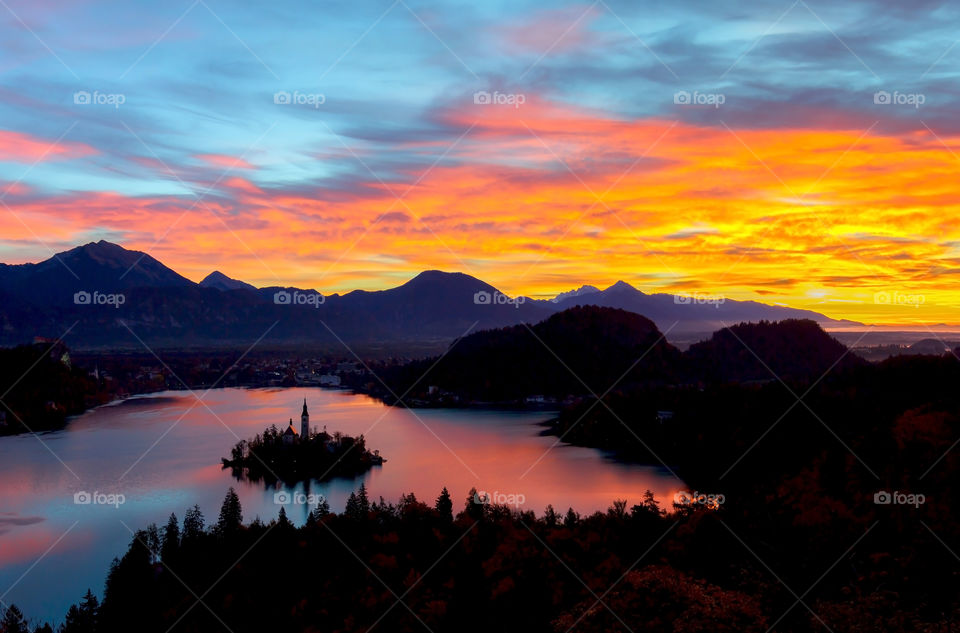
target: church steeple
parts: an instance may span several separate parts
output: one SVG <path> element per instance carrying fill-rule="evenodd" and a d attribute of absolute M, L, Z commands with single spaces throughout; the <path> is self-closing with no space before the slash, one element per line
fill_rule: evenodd
<path fill-rule="evenodd" d="M 306 400 L 304 397 L 303 407 L 301 417 L 301 432 L 300 434 L 301 438 L 305 440 L 309 438 L 309 417 Z"/>

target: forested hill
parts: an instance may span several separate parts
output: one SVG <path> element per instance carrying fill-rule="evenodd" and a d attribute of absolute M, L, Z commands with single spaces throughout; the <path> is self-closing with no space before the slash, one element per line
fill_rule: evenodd
<path fill-rule="evenodd" d="M 765 321 L 733 325 L 715 332 L 709 340 L 695 344 L 685 353 L 700 380 L 715 382 L 736 382 L 777 379 L 801 381 L 814 380 L 830 371 L 866 365 L 865 361 L 849 351 L 844 345 L 822 330 L 818 324 L 810 320 L 791 319 L 778 322 Z"/>
<path fill-rule="evenodd" d="M 570 394 L 601 393 L 614 384 L 628 384 L 640 381 L 674 381 L 682 376 L 682 354 L 669 344 L 653 322 L 642 316 L 624 310 L 591 306 L 579 306 L 556 314 L 532 327 L 525 324 L 475 333 L 454 341 L 445 355 L 409 364 L 388 372 L 388 383 L 397 396 L 407 392 L 427 397 L 432 385 L 468 400 L 501 402 L 521 399 L 534 394 L 560 398 Z"/>
<path fill-rule="evenodd" d="M 560 400 L 571 397 L 601 395 L 610 390 L 620 392 L 659 386 L 750 382 L 782 379 L 790 382 L 809 383 L 829 372 L 858 367 L 867 364 L 812 321 L 796 319 L 735 325 L 716 332 L 709 340 L 696 344 L 684 353 L 667 343 L 663 333 L 648 318 L 619 309 L 580 305 L 554 315 L 534 326 L 520 325 L 474 333 L 455 341 L 444 355 L 389 369 L 382 373 L 389 390 L 374 384 L 372 391 L 390 401 L 402 396 L 407 404 L 435 403 L 448 404 L 539 401 L 538 396 Z"/>
<path fill-rule="evenodd" d="M 60 427 L 68 415 L 79 413 L 94 404 L 99 404 L 107 399 L 107 395 L 99 396 L 96 381 L 88 375 L 87 371 L 73 366 L 67 348 L 59 343 L 40 342 L 7 349 L 0 348 L 0 434 L 45 430 Z"/>

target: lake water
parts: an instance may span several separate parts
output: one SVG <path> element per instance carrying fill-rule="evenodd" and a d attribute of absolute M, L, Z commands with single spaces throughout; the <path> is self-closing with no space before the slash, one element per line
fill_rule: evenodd
<path fill-rule="evenodd" d="M 245 521 L 276 518 L 275 490 L 260 484 L 238 482 L 219 465 L 238 438 L 246 439 L 273 423 L 281 427 L 292 417 L 298 430 L 303 398 L 307 399 L 312 427 L 366 436 L 368 448 L 379 449 L 388 462 L 357 478 L 311 484 L 308 492 L 325 495 L 334 511 L 341 511 L 350 492 L 365 481 L 372 501 L 381 496 L 394 504 L 402 493 L 412 492 L 431 505 L 444 485 L 449 489 L 459 513 L 471 487 L 524 500 L 523 507 L 540 513 L 550 503 L 560 512 L 572 507 L 582 514 L 606 509 L 614 499 L 624 498 L 632 505 L 649 488 L 665 506 L 683 485 L 663 468 L 618 463 L 599 451 L 556 443 L 556 437 L 540 435 L 547 413 L 431 409 L 412 411 L 384 406 L 370 398 L 341 391 L 295 388 L 289 389 L 223 389 L 210 391 L 199 405 L 190 392 L 174 391 L 129 399 L 92 410 L 74 419 L 64 430 L 44 434 L 0 438 L 0 602 L 17 604 L 29 618 L 60 622 L 69 605 L 79 600 L 88 587 L 100 596 L 111 559 L 125 552 L 135 530 L 154 522 L 162 527 L 172 511 L 182 520 L 186 508 L 198 503 L 210 524 L 215 522 L 225 492 L 232 485 L 240 495 Z M 98 501 L 119 500 L 106 495 L 123 495 L 123 504 L 75 503 L 76 493 L 99 493 Z M 310 508 L 294 504 L 285 506 L 290 519 L 301 524 Z M 307 492 L 302 485 L 287 494 Z"/>

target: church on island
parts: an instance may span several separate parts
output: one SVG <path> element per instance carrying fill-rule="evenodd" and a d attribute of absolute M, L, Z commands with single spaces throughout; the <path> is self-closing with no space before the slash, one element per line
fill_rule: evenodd
<path fill-rule="evenodd" d="M 299 434 L 293 424 L 292 418 L 290 418 L 288 428 L 282 433 L 282 440 L 285 445 L 297 444 L 301 438 L 305 440 L 309 439 L 309 417 L 306 399 L 304 398 L 303 406 L 301 416 L 301 421 Z"/>
<path fill-rule="evenodd" d="M 326 426 L 318 433 L 311 436 L 307 403 L 304 397 L 299 432 L 295 426 L 291 417 L 286 428 L 279 436 L 284 446 L 299 446 L 309 444 L 316 444 L 324 448 L 327 453 L 335 453 L 340 449 L 343 439 L 353 442 L 353 438 L 342 438 L 338 432 L 332 436 L 327 433 Z M 379 450 L 369 452 L 364 449 L 365 458 L 372 464 L 383 464 L 386 460 L 380 455 Z M 363 435 L 358 438 L 363 448 Z"/>

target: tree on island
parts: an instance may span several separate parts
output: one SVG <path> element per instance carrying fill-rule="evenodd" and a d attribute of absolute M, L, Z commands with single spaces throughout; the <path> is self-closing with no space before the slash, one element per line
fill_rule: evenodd
<path fill-rule="evenodd" d="M 385 461 L 377 451 L 367 450 L 364 436 L 353 437 L 336 432 L 331 435 L 324 431 L 314 431 L 305 437 L 297 435 L 292 425 L 283 433 L 274 425 L 248 440 L 242 440 L 232 447 L 230 457 L 221 459 L 224 468 L 231 468 L 234 476 L 239 480 L 264 481 L 268 486 L 281 481 L 289 485 L 312 479 L 324 480 L 336 477 L 354 477 Z"/>

